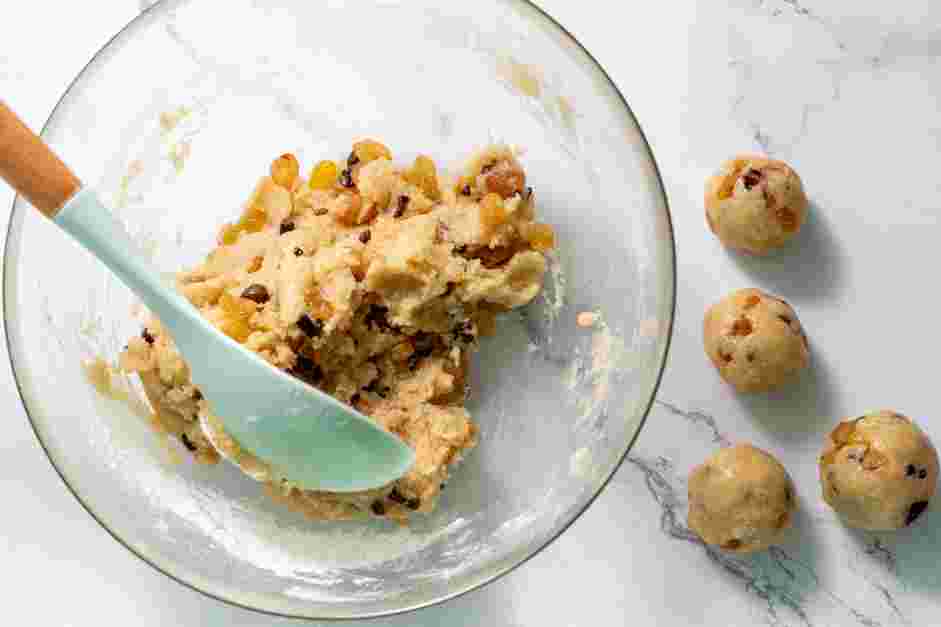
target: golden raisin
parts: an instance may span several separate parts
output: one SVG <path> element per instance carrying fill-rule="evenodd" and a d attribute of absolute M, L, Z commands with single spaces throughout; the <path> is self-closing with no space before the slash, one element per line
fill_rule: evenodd
<path fill-rule="evenodd" d="M 328 160 L 324 160 L 317 163 L 310 173 L 309 183 L 309 187 L 316 190 L 327 190 L 333 188 L 337 180 L 339 173 L 338 166 L 332 161 Z"/>
<path fill-rule="evenodd" d="M 371 139 L 367 139 L 355 143 L 353 146 L 353 152 L 358 159 L 360 163 L 365 164 L 380 158 L 392 160 L 392 155 L 389 149 L 381 143 Z"/>
<path fill-rule="evenodd" d="M 797 222 L 797 216 L 794 211 L 787 207 L 781 207 L 775 210 L 776 217 L 785 232 L 791 232 L 796 230 L 798 225 Z"/>
<path fill-rule="evenodd" d="M 550 225 L 541 223 L 524 223 L 520 228 L 522 236 L 534 250 L 544 253 L 554 248 L 555 244 L 554 228 Z"/>
<path fill-rule="evenodd" d="M 223 227 L 221 233 L 221 241 L 223 245 L 231 245 L 236 243 L 241 232 L 241 230 L 237 224 L 230 224 Z"/>
<path fill-rule="evenodd" d="M 735 320 L 733 323 L 731 330 L 730 335 L 735 336 L 749 336 L 753 331 L 753 325 L 749 319 L 743 317 Z"/>
<path fill-rule="evenodd" d="M 264 209 L 258 206 L 254 206 L 247 209 L 241 218 L 239 224 L 241 230 L 250 233 L 260 232 L 265 226 L 267 222 L 267 217 Z"/>
<path fill-rule="evenodd" d="M 310 314 L 314 318 L 321 320 L 329 320 L 334 312 L 333 306 L 323 298 L 318 285 L 311 285 L 305 291 L 305 303 Z"/>
<path fill-rule="evenodd" d="M 285 153 L 273 161 L 270 168 L 271 177 L 276 184 L 287 189 L 292 189 L 295 182 L 299 175 L 300 169 L 299 163 L 297 159 L 293 154 Z"/>
<path fill-rule="evenodd" d="M 493 193 L 489 193 L 481 200 L 480 207 L 480 218 L 481 224 L 485 232 L 491 233 L 497 228 L 506 222 L 507 214 L 503 203 L 503 199 L 497 194 Z"/>
<path fill-rule="evenodd" d="M 263 259 L 265 259 L 261 256 L 255 256 L 251 261 L 247 269 L 247 273 L 253 273 L 258 271 L 262 267 Z"/>
<path fill-rule="evenodd" d="M 425 196 L 432 200 L 438 200 L 440 197 L 440 191 L 438 183 L 436 166 L 433 160 L 426 156 L 420 155 L 415 160 L 411 168 L 404 174 L 407 181 L 422 190 Z"/>
<path fill-rule="evenodd" d="M 219 303 L 224 315 L 220 327 L 223 332 L 237 342 L 242 343 L 248 338 L 252 331 L 249 320 L 256 310 L 256 304 L 249 300 L 232 296 L 227 292 L 223 292 L 220 297 Z"/>

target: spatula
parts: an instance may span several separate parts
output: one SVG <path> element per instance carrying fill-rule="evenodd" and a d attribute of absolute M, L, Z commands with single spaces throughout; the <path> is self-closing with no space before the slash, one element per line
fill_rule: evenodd
<path fill-rule="evenodd" d="M 350 407 L 279 370 L 216 329 L 183 297 L 163 283 L 159 276 L 139 252 L 122 224 L 103 206 L 93 190 L 86 187 L 40 138 L 30 131 L 8 107 L 0 101 L 0 175 L 33 206 L 78 241 L 142 299 L 170 333 L 190 369 L 192 382 L 202 391 L 212 411 L 240 446 L 271 466 L 276 476 L 283 477 L 306 489 L 347 492 L 376 488 L 402 476 L 414 463 L 414 452 L 405 443 Z"/>

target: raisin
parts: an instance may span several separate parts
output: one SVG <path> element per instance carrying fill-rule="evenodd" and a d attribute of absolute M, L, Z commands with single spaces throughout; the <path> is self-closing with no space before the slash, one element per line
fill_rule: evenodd
<path fill-rule="evenodd" d="M 359 392 L 355 393 L 351 396 L 349 404 L 354 406 L 361 400 L 361 396 Z"/>
<path fill-rule="evenodd" d="M 400 196 L 397 202 L 397 206 L 394 212 L 393 217 L 398 218 L 402 216 L 406 210 L 409 204 L 410 200 L 409 196 Z"/>
<path fill-rule="evenodd" d="M 457 283 L 456 282 L 452 282 L 448 281 L 446 285 L 446 289 L 443 295 L 448 296 L 452 294 L 456 288 L 457 287 Z"/>
<path fill-rule="evenodd" d="M 733 356 L 730 354 L 721 354 L 720 352 L 720 357 L 725 363 L 729 363 L 733 360 Z"/>
<path fill-rule="evenodd" d="M 923 468 L 919 471 L 918 475 L 919 479 L 923 479 L 927 478 L 927 470 Z"/>
<path fill-rule="evenodd" d="M 533 195 L 534 191 L 533 187 L 529 186 L 531 187 L 527 187 L 526 193 L 525 195 L 525 199 L 527 202 L 530 201 Z"/>
<path fill-rule="evenodd" d="M 194 452 L 198 450 L 196 446 L 185 433 L 181 433 L 180 438 L 183 444 L 190 452 Z"/>
<path fill-rule="evenodd" d="M 352 168 L 360 163 L 360 159 L 354 150 L 349 155 L 347 160 L 347 164 L 348 168 Z"/>
<path fill-rule="evenodd" d="M 364 244 L 368 244 L 371 239 L 371 232 L 368 228 L 359 234 L 359 241 Z"/>
<path fill-rule="evenodd" d="M 792 320 L 790 317 L 783 315 L 778 315 L 777 317 L 783 322 L 787 325 L 791 324 Z"/>
<path fill-rule="evenodd" d="M 325 208 L 318 208 L 314 210 L 314 215 L 317 216 L 322 216 L 327 214 L 328 212 L 329 211 Z"/>
<path fill-rule="evenodd" d="M 280 224 L 279 233 L 282 235 L 295 230 L 296 227 L 294 221 L 285 221 Z"/>
<path fill-rule="evenodd" d="M 395 486 L 389 494 L 388 498 L 394 502 L 401 504 L 406 503 L 407 499 L 406 497 L 402 495 L 400 491 Z"/>
<path fill-rule="evenodd" d="M 453 338 L 469 344 L 474 342 L 477 331 L 475 324 L 470 320 L 465 320 L 454 328 L 452 331 Z"/>
<path fill-rule="evenodd" d="M 297 324 L 298 328 L 309 337 L 320 337 L 322 334 L 324 325 L 321 320 L 312 318 L 307 314 L 304 314 L 298 319 Z"/>
<path fill-rule="evenodd" d="M 468 244 L 463 244 L 453 248 L 452 251 L 453 253 L 458 255 L 462 255 L 462 256 L 466 254 L 468 250 Z"/>
<path fill-rule="evenodd" d="M 355 186 L 350 169 L 344 169 L 340 175 L 339 182 L 342 187 L 347 188 L 352 188 Z"/>
<path fill-rule="evenodd" d="M 489 163 L 482 166 L 481 170 L 481 174 L 485 174 L 491 171 L 492 170 L 496 167 L 496 163 Z"/>
<path fill-rule="evenodd" d="M 741 548 L 742 544 L 741 540 L 733 538 L 727 542 L 721 545 L 721 548 L 729 550 L 736 550 Z"/>
<path fill-rule="evenodd" d="M 386 512 L 384 503 L 380 500 L 377 500 L 372 503 L 370 507 L 373 514 L 377 516 L 384 516 Z"/>
<path fill-rule="evenodd" d="M 298 247 L 295 247 L 293 251 L 294 255 L 298 257 L 303 256 L 304 252 L 302 248 Z"/>
<path fill-rule="evenodd" d="M 905 522 L 905 526 L 911 525 L 914 521 L 918 519 L 928 506 L 928 501 L 919 501 L 912 504 L 907 514 Z"/>
<path fill-rule="evenodd" d="M 914 465 L 910 464 L 909 463 L 906 467 L 906 476 L 914 476 L 916 473 L 916 469 Z"/>
<path fill-rule="evenodd" d="M 260 284 L 251 284 L 242 292 L 241 297 L 259 304 L 263 304 L 269 300 L 270 298 L 269 292 L 265 286 Z"/>
<path fill-rule="evenodd" d="M 755 186 L 759 184 L 762 179 L 762 174 L 759 170 L 751 169 L 743 175 L 742 179 L 746 190 L 751 190 Z"/>
<path fill-rule="evenodd" d="M 409 371 L 415 371 L 422 358 L 422 356 L 417 353 L 412 353 L 408 358 L 407 362 L 407 366 Z"/>
<path fill-rule="evenodd" d="M 416 497 L 412 497 L 407 500 L 405 504 L 408 508 L 414 511 L 419 509 L 421 505 L 421 500 Z"/>
<path fill-rule="evenodd" d="M 193 394 L 192 396 L 194 400 L 198 401 L 203 399 L 204 397 L 202 393 L 199 389 L 194 389 Z"/>
<path fill-rule="evenodd" d="M 142 339 L 148 344 L 152 345 L 155 341 L 154 337 L 147 328 L 144 328 L 141 333 Z"/>
<path fill-rule="evenodd" d="M 471 194 L 471 189 L 469 184 L 465 184 L 461 191 L 461 194 L 465 196 L 470 196 Z"/>

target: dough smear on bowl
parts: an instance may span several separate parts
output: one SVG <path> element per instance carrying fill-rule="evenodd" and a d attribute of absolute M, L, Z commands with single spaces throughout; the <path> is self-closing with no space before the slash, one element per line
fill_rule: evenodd
<path fill-rule="evenodd" d="M 221 227 L 217 246 L 201 264 L 177 275 L 178 289 L 223 332 L 283 370 L 352 405 L 409 444 L 416 452 L 416 464 L 408 474 L 384 488 L 351 494 L 306 491 L 266 472 L 265 465 L 238 451 L 238 445 L 220 429 L 200 391 L 190 382 L 188 368 L 157 319 L 152 319 L 121 356 L 122 369 L 138 374 L 154 407 L 156 429 L 177 436 L 198 462 L 216 463 L 220 452 L 266 485 L 270 496 L 316 519 L 344 519 L 372 515 L 404 522 L 413 511 L 430 512 L 453 464 L 477 442 L 477 427 L 464 407 L 469 359 L 480 337 L 493 334 L 498 314 L 529 303 L 541 290 L 548 251 L 555 245 L 552 227 L 535 221 L 534 194 L 512 149 L 494 145 L 474 155 L 456 178 L 445 181 L 430 158 L 421 156 L 404 166 L 395 163 L 387 146 L 368 139 L 355 144 L 346 161 L 319 161 L 305 178 L 294 155 L 286 154 L 273 161 L 270 174 L 259 181 L 238 222 Z"/>

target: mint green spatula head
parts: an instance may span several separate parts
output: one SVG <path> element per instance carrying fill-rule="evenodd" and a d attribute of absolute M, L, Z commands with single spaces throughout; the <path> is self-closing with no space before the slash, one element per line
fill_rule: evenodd
<path fill-rule="evenodd" d="M 277 369 L 209 324 L 188 301 L 164 284 L 137 251 L 124 228 L 100 202 L 92 190 L 82 189 L 65 204 L 52 219 L 80 242 L 131 288 L 169 331 L 190 369 L 191 380 L 198 386 L 227 432 L 246 450 L 271 466 L 275 475 L 289 479 L 304 489 L 347 492 L 377 488 L 402 476 L 414 464 L 414 453 L 405 443 L 348 406 Z"/>

